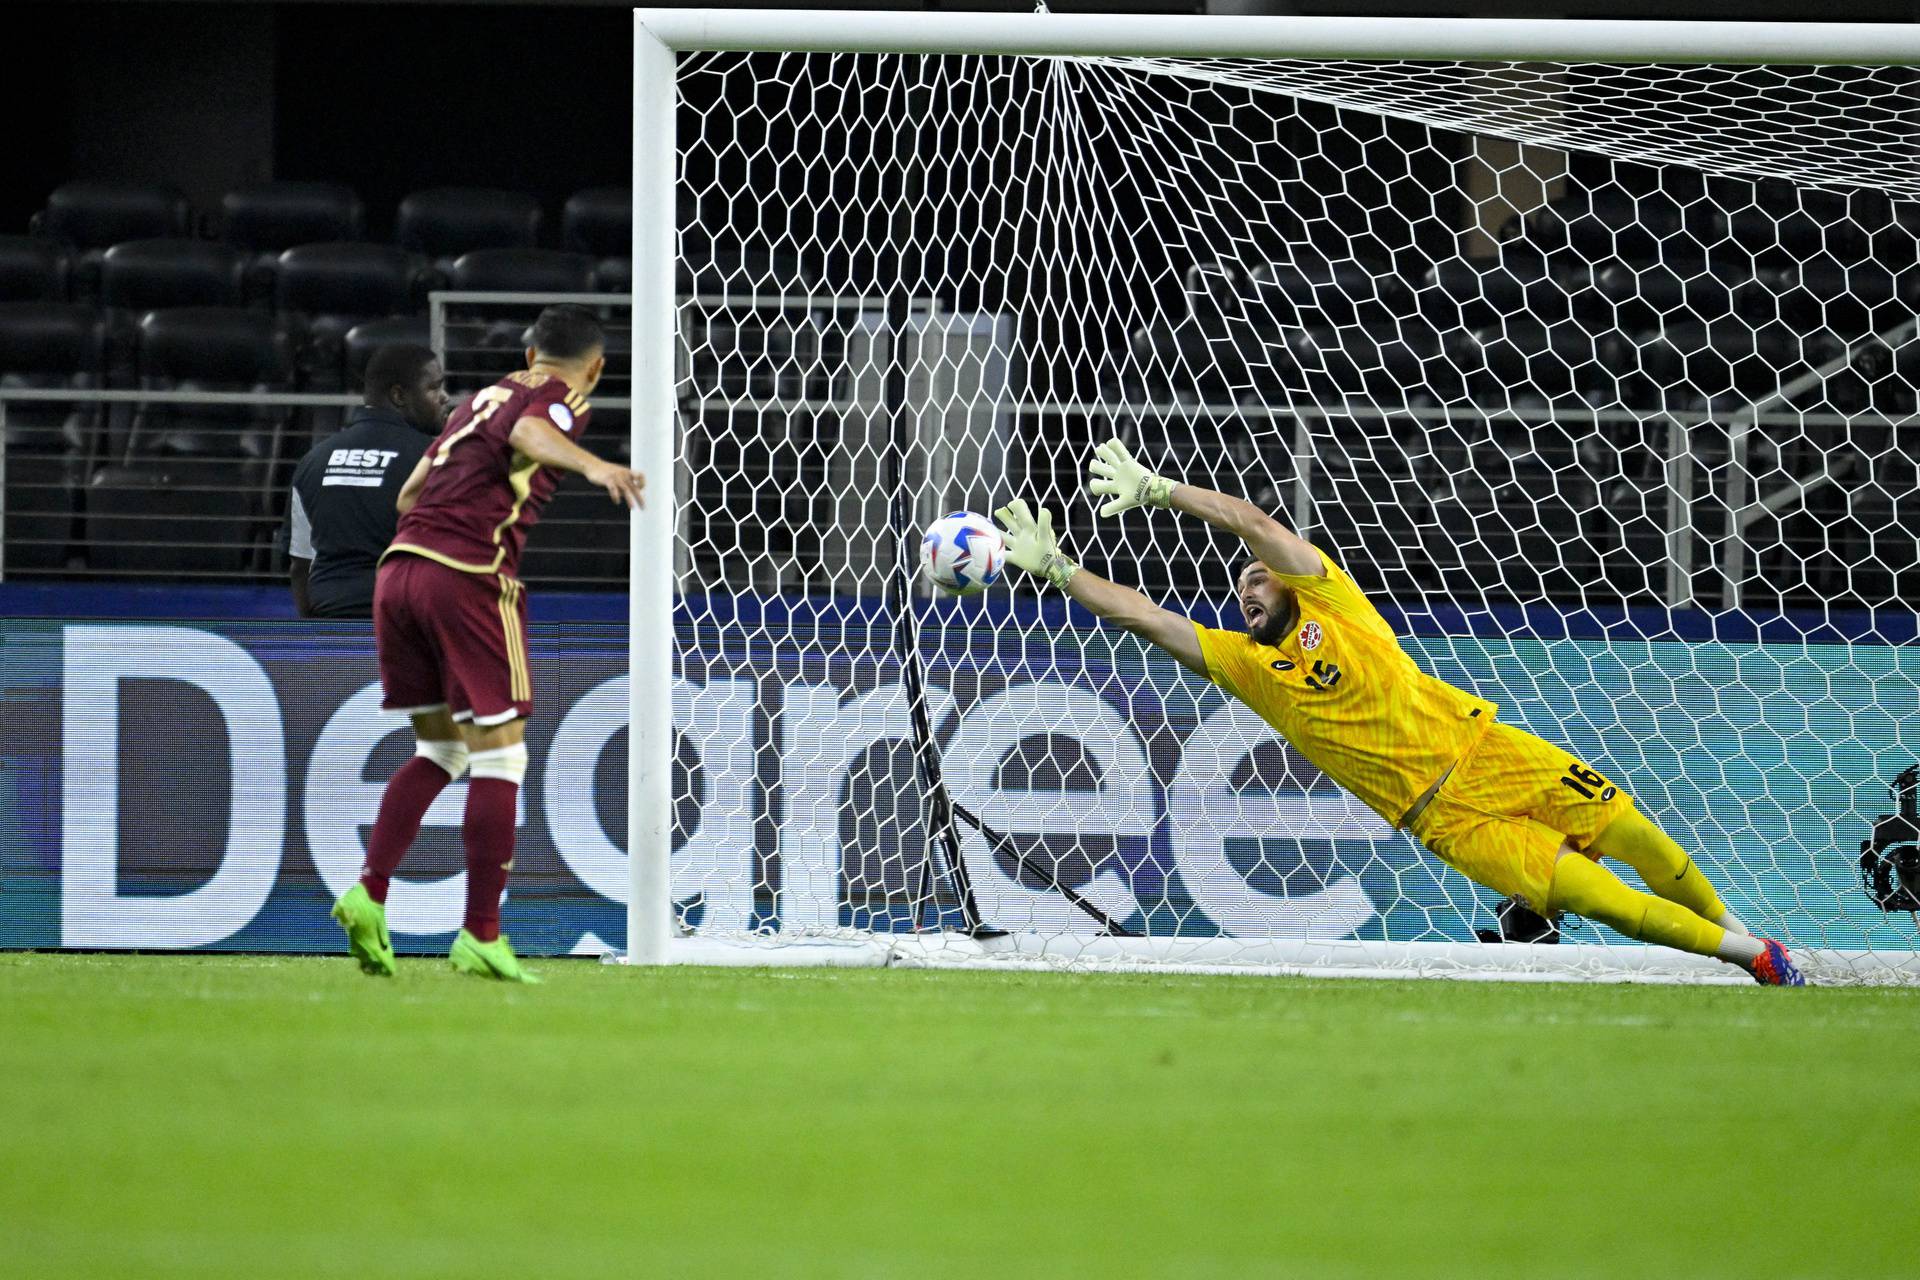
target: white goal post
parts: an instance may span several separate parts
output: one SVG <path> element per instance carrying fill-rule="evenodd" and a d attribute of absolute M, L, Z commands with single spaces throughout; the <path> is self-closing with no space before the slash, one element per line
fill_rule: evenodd
<path fill-rule="evenodd" d="M 1556 945 L 1473 941 L 1491 899 L 1341 798 L 1250 718 L 1164 660 L 1087 626 L 1027 581 L 1002 584 L 987 605 L 938 603 L 908 577 L 919 526 L 945 510 L 1048 495 L 1077 558 L 1176 605 L 1223 606 L 1233 548 L 1167 513 L 1096 522 L 1073 486 L 1082 444 L 1107 435 L 1287 514 L 1385 604 L 1421 666 L 1501 703 L 1501 716 L 1596 759 L 1690 850 L 1758 931 L 1784 930 L 1826 981 L 1920 981 L 1920 927 L 1870 902 L 1857 868 L 1895 769 L 1920 759 L 1909 565 L 1920 508 L 1899 455 L 1911 452 L 1920 142 L 1910 106 L 1920 33 L 1913 25 L 636 9 L 631 458 L 650 484 L 631 526 L 627 957 L 631 963 L 1138 965 L 1191 971 L 1717 981 L 1742 975 L 1584 927 Z"/>

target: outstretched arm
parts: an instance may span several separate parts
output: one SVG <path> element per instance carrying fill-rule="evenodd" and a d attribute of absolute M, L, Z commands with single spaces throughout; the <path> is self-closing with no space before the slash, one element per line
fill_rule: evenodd
<path fill-rule="evenodd" d="M 1194 673 L 1206 678 L 1208 673 L 1195 624 L 1186 617 L 1155 605 L 1138 590 L 1117 584 L 1081 569 L 1068 582 L 1066 591 L 1069 596 L 1104 620 L 1119 626 L 1158 646 Z"/>
<path fill-rule="evenodd" d="M 1325 570 L 1317 549 L 1247 500 L 1154 475 L 1137 462 L 1118 438 L 1097 447 L 1090 468 L 1089 491 L 1110 500 L 1099 511 L 1105 517 L 1139 506 L 1169 507 L 1200 518 L 1215 527 L 1240 537 L 1253 555 L 1277 573 L 1321 577 Z"/>
<path fill-rule="evenodd" d="M 1044 578 L 1106 622 L 1113 623 L 1158 646 L 1195 673 L 1206 677 L 1206 663 L 1193 622 L 1181 615 L 1156 606 L 1139 591 L 1113 583 L 1075 565 L 1059 551 L 1050 512 L 1043 508 L 1035 518 L 1025 501 L 1016 499 L 995 513 L 1003 527 L 1009 561 Z"/>
<path fill-rule="evenodd" d="M 614 504 L 623 503 L 631 508 L 644 507 L 645 476 L 641 473 L 602 459 L 575 444 L 564 434 L 543 418 L 529 416 L 518 419 L 511 431 L 508 441 L 517 452 L 539 464 L 581 475 L 589 482 L 605 490 Z"/>

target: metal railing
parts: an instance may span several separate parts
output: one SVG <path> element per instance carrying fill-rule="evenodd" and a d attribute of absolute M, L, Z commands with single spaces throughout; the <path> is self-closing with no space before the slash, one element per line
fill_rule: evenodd
<path fill-rule="evenodd" d="M 347 407 L 361 402 L 346 394 L 5 387 L 0 396 L 0 581 L 15 572 L 22 551 L 54 551 L 62 563 L 43 567 L 55 576 L 180 577 L 182 562 L 194 578 L 251 580 L 266 572 L 259 535 L 285 510 L 275 497 L 307 443 L 296 437 L 292 420 L 295 411 Z M 32 453 L 36 479 L 20 479 L 21 459 L 10 459 L 6 441 L 9 406 L 31 404 L 97 407 L 106 411 L 86 427 L 79 450 Z M 238 426 L 217 422 L 139 424 L 139 414 L 172 407 L 288 411 Z M 227 451 L 198 448 L 190 457 L 145 448 L 140 433 L 161 437 L 185 430 L 234 445 Z M 156 492 L 198 497 L 199 511 L 114 510 L 120 497 Z M 227 465 L 236 471 L 233 483 L 172 484 L 156 489 L 130 482 L 137 474 L 162 479 L 185 471 L 204 481 L 202 472 Z M 154 547 L 146 538 L 134 543 L 116 536 L 137 522 L 187 531 Z M 8 509 L 20 494 L 61 493 L 64 504 Z M 48 535 L 21 537 L 12 532 L 23 516 L 47 524 Z M 140 567 L 136 546 L 159 552 L 160 566 Z M 240 528 L 245 537 L 192 537 L 209 529 Z M 141 411 L 113 422 L 115 407 Z M 232 553 L 232 568 L 217 567 L 222 552 Z M 110 568 L 96 567 L 96 551 L 105 552 Z M 169 552 L 210 552 L 206 555 L 169 556 Z M 67 533 L 50 532 L 64 521 Z"/>
<path fill-rule="evenodd" d="M 1083 429 L 1089 437 L 1115 429 L 1158 432 L 1230 423 L 1287 460 L 1272 467 L 1282 487 L 1272 498 L 1305 532 L 1337 522 L 1345 509 L 1373 501 L 1403 477 L 1360 469 L 1333 448 L 1342 423 L 1367 424 L 1362 434 L 1389 441 L 1394 423 L 1513 425 L 1572 439 L 1582 429 L 1621 428 L 1659 442 L 1661 454 L 1638 494 L 1660 510 L 1632 512 L 1651 534 L 1631 541 L 1604 518 L 1592 551 L 1657 559 L 1655 597 L 1674 607 L 1695 604 L 1696 578 L 1705 570 L 1718 578 L 1717 604 L 1740 607 L 1759 552 L 1747 534 L 1757 523 L 1789 514 L 1820 489 L 1855 479 L 1882 495 L 1906 492 L 1892 472 L 1911 464 L 1912 448 L 1896 445 L 1916 416 L 1793 410 L 1785 406 L 1877 344 L 1889 349 L 1920 335 L 1920 320 L 1862 339 L 1763 397 L 1731 412 L 1359 404 L 1053 401 L 997 403 L 1022 434 L 1056 443 Z M 0 387 L 0 574 L 263 580 L 279 569 L 269 533 L 282 517 L 291 467 L 315 438 L 312 415 L 359 404 L 354 395 Z M 876 351 L 835 348 L 858 330 L 862 341 L 891 338 L 872 326 L 884 310 L 883 299 L 845 296 L 718 294 L 681 298 L 684 326 L 677 377 L 682 411 L 693 421 L 748 419 L 747 430 L 778 434 L 824 419 L 871 423 L 885 406 L 878 384 L 850 368 L 877 364 Z M 523 324 L 543 305 L 566 300 L 614 310 L 631 305 L 630 295 L 434 292 L 428 302 L 433 347 L 463 377 L 491 381 L 521 364 L 521 346 L 464 342 L 473 327 L 516 322 L 473 317 L 472 308 L 514 309 Z M 535 577 L 560 586 L 620 586 L 625 580 L 626 528 L 623 515 L 561 502 L 533 546 L 545 566 Z M 5 427 L 9 405 L 64 405 L 100 409 L 77 454 L 38 452 L 9 466 Z M 185 408 L 264 411 L 265 417 L 236 424 L 194 423 L 202 447 L 190 457 L 143 450 L 132 418 Z M 675 489 L 683 496 L 677 561 L 684 580 L 695 542 L 738 538 L 733 515 L 703 500 L 704 477 L 683 452 Z M 164 490 L 174 501 L 145 513 L 117 501 L 137 490 L 102 474 L 128 466 L 152 476 L 188 470 L 196 481 Z M 1804 445 L 1774 469 L 1780 479 L 1765 493 L 1751 467 L 1755 442 L 1768 439 Z M 1834 546 L 1823 532 L 1821 550 L 1902 566 L 1920 560 L 1920 546 Z M 693 327 L 702 310 L 733 311 L 731 365 Z M 1025 461 L 1028 484 L 1072 493 L 1078 477 L 1035 453 Z M 794 518 L 837 521 L 871 540 L 862 506 L 795 509 Z M 1539 521 L 1540 500 L 1561 503 L 1556 493 L 1533 493 L 1528 511 L 1485 508 L 1476 513 L 1514 525 Z M 745 589 L 813 589 L 808 576 L 765 579 L 746 566 L 747 580 L 711 584 Z M 156 541 L 158 566 L 145 568 L 123 554 L 131 530 Z M 820 474 L 799 477 L 810 494 L 829 493 L 847 481 L 820 461 Z M 1146 575 L 1165 590 L 1191 585 L 1165 563 Z M 758 348 L 739 335 L 741 312 L 760 317 Z M 628 395 L 595 395 L 599 409 L 628 412 Z M 1854 447 L 1854 435 L 1885 432 L 1884 450 Z M 1890 506 L 1887 525 L 1913 528 L 1912 514 Z M 47 507 L 17 505 L 40 492 L 62 495 Z M 621 388 L 627 371 L 617 349 L 610 384 Z M 1424 480 L 1443 489 L 1455 476 L 1430 469 Z M 711 565 L 723 579 L 743 566 Z M 1499 560 L 1477 567 L 1499 574 Z"/>

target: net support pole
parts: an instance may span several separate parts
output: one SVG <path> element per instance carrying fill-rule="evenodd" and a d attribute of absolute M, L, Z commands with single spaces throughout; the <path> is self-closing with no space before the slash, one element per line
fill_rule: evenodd
<path fill-rule="evenodd" d="M 675 505 L 674 284 L 676 58 L 636 14 L 634 56 L 633 261 L 631 458 L 633 466 L 647 477 L 646 503 L 630 520 L 629 762 L 628 848 L 629 852 L 628 961 L 637 964 L 664 964 L 673 927 L 670 876 L 673 738 L 672 699 Z"/>

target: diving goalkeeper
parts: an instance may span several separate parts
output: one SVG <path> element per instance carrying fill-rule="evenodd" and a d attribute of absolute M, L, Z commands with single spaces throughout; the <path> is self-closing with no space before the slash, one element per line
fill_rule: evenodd
<path fill-rule="evenodd" d="M 1242 538 L 1252 558 L 1239 572 L 1236 589 L 1246 631 L 1213 630 L 1151 603 L 1143 594 L 1080 569 L 1060 552 L 1048 510 L 1035 517 L 1022 499 L 999 509 L 1010 562 L 1040 576 L 1103 619 L 1149 640 L 1256 711 L 1305 757 L 1395 827 L 1407 829 L 1445 863 L 1494 891 L 1519 897 L 1546 916 L 1570 911 L 1638 939 L 1738 964 L 1764 985 L 1804 985 L 1804 979 L 1780 942 L 1750 936 L 1687 854 L 1606 777 L 1560 748 L 1496 720 L 1497 706 L 1422 672 L 1400 647 L 1391 628 L 1342 569 L 1248 501 L 1151 474 L 1115 439 L 1096 448 L 1087 485 L 1107 517 L 1138 506 L 1170 507 Z M 1654 893 L 1636 892 L 1598 863 L 1603 856 L 1631 865 Z"/>

